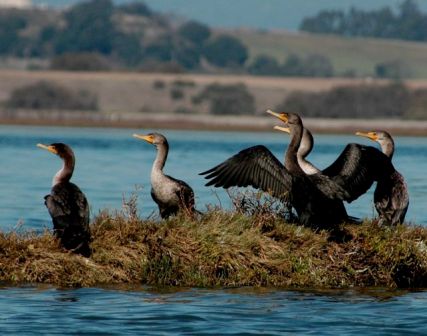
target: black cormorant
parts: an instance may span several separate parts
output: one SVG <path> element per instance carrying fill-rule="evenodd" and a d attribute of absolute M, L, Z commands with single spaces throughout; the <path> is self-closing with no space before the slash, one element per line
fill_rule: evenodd
<path fill-rule="evenodd" d="M 90 244 L 91 238 L 89 226 L 89 205 L 85 196 L 78 186 L 70 182 L 74 170 L 75 162 L 75 157 L 73 151 L 68 145 L 61 143 L 54 143 L 50 145 L 37 144 L 37 146 L 59 156 L 63 162 L 63 167 L 56 174 L 53 179 L 51 193 L 45 196 L 45 204 L 52 218 L 55 236 L 59 239 L 62 246 L 66 249 L 84 256 L 89 257 L 91 253 Z"/>
<path fill-rule="evenodd" d="M 297 153 L 303 134 L 303 126 L 301 118 L 297 114 L 291 113 L 278 113 L 269 112 L 290 125 L 291 141 L 285 156 L 285 166 L 281 164 L 265 146 L 256 146 L 243 150 L 219 165 L 200 174 L 211 180 L 205 185 L 228 188 L 232 186 L 252 186 L 271 193 L 272 195 L 285 201 L 289 201 L 295 209 L 302 224 L 316 228 L 333 228 L 349 219 L 342 201 L 352 201 L 364 193 L 372 184 L 376 177 L 376 171 L 381 164 L 387 165 L 389 160 L 379 151 L 372 147 L 355 152 L 349 144 L 345 155 L 354 155 L 355 160 L 366 163 L 366 169 L 359 170 L 357 162 L 344 163 L 340 158 L 328 168 L 328 174 L 319 174 L 307 175 L 298 164 Z M 374 156 L 377 163 L 368 158 L 372 151 L 381 154 Z"/>

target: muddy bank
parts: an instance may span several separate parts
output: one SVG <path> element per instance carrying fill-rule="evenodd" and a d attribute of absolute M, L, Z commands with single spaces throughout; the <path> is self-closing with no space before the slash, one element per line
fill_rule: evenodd
<path fill-rule="evenodd" d="M 277 124 L 276 120 L 268 116 L 220 116 L 198 115 L 182 115 L 158 113 L 118 113 L 67 111 L 56 111 L 0 110 L 0 124 L 31 125 L 44 125 L 90 127 L 110 127 L 166 129 L 249 131 L 272 131 L 272 127 Z M 410 135 L 427 136 L 427 121 L 417 120 L 373 119 L 323 119 L 304 118 L 304 124 L 314 132 L 322 133 L 351 134 L 358 130 L 384 129 L 396 135 Z"/>

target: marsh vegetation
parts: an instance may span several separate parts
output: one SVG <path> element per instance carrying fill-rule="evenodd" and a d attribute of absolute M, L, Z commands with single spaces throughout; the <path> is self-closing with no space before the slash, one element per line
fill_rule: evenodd
<path fill-rule="evenodd" d="M 268 286 L 294 288 L 341 288 L 374 286 L 391 287 L 425 287 L 427 283 L 427 229 L 413 225 L 400 225 L 396 227 L 381 227 L 374 221 L 368 220 L 360 225 L 344 225 L 334 233 L 323 231 L 318 232 L 284 221 L 284 209 L 275 202 L 266 201 L 259 197 L 249 199 L 244 197 L 235 199 L 235 209 L 227 211 L 214 207 L 208 207 L 204 214 L 196 218 L 181 215 L 160 222 L 154 218 L 143 219 L 138 215 L 135 198 L 125 202 L 122 211 L 111 212 L 103 211 L 96 216 L 91 226 L 93 240 L 91 244 L 93 253 L 90 259 L 62 250 L 50 233 L 18 232 L 0 233 L 0 281 L 14 284 L 31 283 L 44 283 L 70 287 L 121 284 L 143 284 L 157 286 L 225 287 L 244 286 Z"/>

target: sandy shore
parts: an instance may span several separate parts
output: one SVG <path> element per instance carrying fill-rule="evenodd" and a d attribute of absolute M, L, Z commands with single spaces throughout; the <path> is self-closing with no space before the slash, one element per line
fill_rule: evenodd
<path fill-rule="evenodd" d="M 112 127 L 135 128 L 152 128 L 206 130 L 265 131 L 270 131 L 273 126 L 281 123 L 269 116 L 221 116 L 199 115 L 158 114 L 146 113 L 116 113 L 82 112 L 71 111 L 67 112 L 37 111 L 1 111 L 0 116 L 0 124 L 6 125 L 10 124 L 19 125 L 45 125 L 85 127 Z M 427 121 L 421 120 L 371 119 L 346 119 L 304 118 L 304 124 L 314 132 L 323 133 L 352 133 L 358 130 L 365 130 L 382 129 L 387 130 L 393 134 L 427 136 Z"/>

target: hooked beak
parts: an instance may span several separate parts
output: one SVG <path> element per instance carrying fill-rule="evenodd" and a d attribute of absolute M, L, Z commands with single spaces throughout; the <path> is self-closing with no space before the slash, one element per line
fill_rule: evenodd
<path fill-rule="evenodd" d="M 377 141 L 378 139 L 378 135 L 374 132 L 366 132 L 368 133 L 360 132 L 356 132 L 355 135 L 359 136 L 366 137 L 374 141 Z"/>
<path fill-rule="evenodd" d="M 288 122 L 288 114 L 283 112 L 279 113 L 273 111 L 269 109 L 266 112 L 274 116 L 282 121 L 286 123 Z"/>
<path fill-rule="evenodd" d="M 56 147 L 42 144 L 39 143 L 38 145 L 37 143 L 37 147 L 47 150 L 52 153 L 57 155 L 58 153 L 58 151 L 54 148 Z"/>
<path fill-rule="evenodd" d="M 145 135 L 133 134 L 133 138 L 134 137 L 138 139 L 144 140 L 149 143 L 152 144 L 153 144 L 154 140 L 153 136 L 149 135 Z"/>

